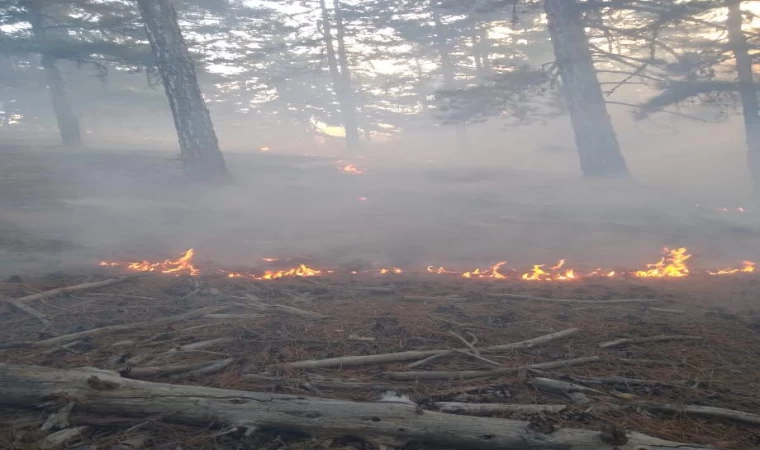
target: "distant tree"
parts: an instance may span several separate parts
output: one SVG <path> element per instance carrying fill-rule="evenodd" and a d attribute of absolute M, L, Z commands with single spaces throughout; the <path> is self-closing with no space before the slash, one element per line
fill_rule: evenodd
<path fill-rule="evenodd" d="M 53 51 L 43 50 L 41 54 L 41 63 L 46 76 L 47 84 L 61 137 L 64 146 L 81 146 L 83 142 L 78 118 L 74 112 L 68 97 L 65 80 L 57 64 L 58 59 Z M 41 0 L 22 0 L 20 6 L 25 7 L 28 14 L 34 37 L 39 41 L 43 43 L 48 40 L 51 33 L 50 29 L 52 21 L 48 18 L 60 17 L 61 13 L 57 8 L 48 6 Z"/>
<path fill-rule="evenodd" d="M 333 0 L 332 17 L 325 0 L 318 0 L 321 14 L 321 25 L 328 65 L 334 88 L 340 107 L 346 136 L 346 145 L 349 150 L 357 150 L 360 144 L 359 131 L 351 72 L 349 66 L 345 40 L 346 32 L 343 14 L 343 6 L 341 0 Z M 336 34 L 333 38 L 332 25 L 333 19 L 335 23 Z M 337 41 L 337 50 L 334 42 Z"/>
<path fill-rule="evenodd" d="M 179 140 L 182 159 L 186 174 L 193 180 L 217 182 L 225 180 L 229 177 L 208 110 L 199 86 L 193 61 L 191 57 L 177 20 L 177 16 L 170 0 L 138 0 L 141 13 L 172 112 Z"/>
<path fill-rule="evenodd" d="M 642 115 L 658 112 L 669 106 L 695 100 L 701 100 L 707 104 L 723 108 L 739 104 L 744 122 L 748 172 L 753 183 L 755 195 L 760 195 L 760 105 L 757 97 L 758 85 L 755 79 L 754 70 L 760 45 L 760 35 L 746 28 L 748 20 L 757 16 L 741 8 L 755 2 L 748 0 L 688 0 L 677 4 L 661 1 L 646 5 L 641 2 L 628 6 L 634 10 L 645 10 L 660 17 L 659 22 L 673 24 L 674 31 L 664 39 L 660 38 L 660 53 L 668 57 L 661 65 L 664 79 L 660 84 L 660 93 L 649 99 L 640 106 Z M 725 22 L 717 20 L 720 12 L 725 13 Z"/>

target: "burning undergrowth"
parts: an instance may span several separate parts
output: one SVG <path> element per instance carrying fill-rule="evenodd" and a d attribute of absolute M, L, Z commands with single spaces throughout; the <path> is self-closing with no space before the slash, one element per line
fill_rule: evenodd
<path fill-rule="evenodd" d="M 582 279 L 606 278 L 681 278 L 699 274 L 705 274 L 715 276 L 756 272 L 756 264 L 751 261 L 743 261 L 739 267 L 695 271 L 689 267 L 689 261 L 692 257 L 687 248 L 665 249 L 662 256 L 658 262 L 646 265 L 645 269 L 638 270 L 610 269 L 597 268 L 583 271 L 567 267 L 567 261 L 563 258 L 555 264 L 535 264 L 527 271 L 507 268 L 507 261 L 501 261 L 488 268 L 478 268 L 463 271 L 449 269 L 443 266 L 428 266 L 423 270 L 405 269 L 397 267 L 384 267 L 361 270 L 344 270 L 315 268 L 303 263 L 256 272 L 250 271 L 231 271 L 220 269 L 215 269 L 229 278 L 242 278 L 256 280 L 273 280 L 287 278 L 308 278 L 339 274 L 358 275 L 399 275 L 405 273 L 423 273 L 470 279 L 512 280 L 533 281 L 574 281 Z M 101 261 L 99 265 L 105 267 L 123 268 L 130 271 L 143 272 L 154 272 L 177 275 L 181 274 L 198 275 L 202 272 L 194 263 L 195 249 L 188 249 L 176 259 L 169 259 L 158 262 L 143 261 L 137 262 Z M 290 263 L 291 259 L 263 258 L 262 262 L 279 266 Z"/>

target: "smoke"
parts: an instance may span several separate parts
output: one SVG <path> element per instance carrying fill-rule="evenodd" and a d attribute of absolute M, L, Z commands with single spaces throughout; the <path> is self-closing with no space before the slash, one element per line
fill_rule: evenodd
<path fill-rule="evenodd" d="M 23 145 L 1 149 L 8 176 L 2 182 L 1 274 L 92 267 L 100 260 L 165 259 L 195 247 L 199 264 L 209 267 L 261 268 L 261 258 L 290 258 L 327 267 L 360 268 L 376 265 L 422 271 L 428 265 L 470 269 L 508 260 L 508 267 L 525 268 L 566 258 L 573 267 L 638 267 L 657 260 L 662 247 L 688 247 L 694 253 L 693 266 L 720 267 L 754 257 L 760 247 L 757 213 L 747 202 L 749 187 L 743 169 L 743 151 L 737 122 L 700 126 L 680 120 L 667 124 L 636 124 L 623 113 L 615 114 L 620 140 L 635 179 L 631 181 L 580 180 L 570 127 L 561 118 L 547 125 L 505 130 L 492 124 L 470 127 L 468 149 L 452 149 L 453 132 L 447 129 L 413 133 L 402 139 L 372 144 L 363 150 L 363 157 L 352 157 L 327 144 L 311 143 L 300 148 L 279 148 L 275 141 L 269 153 L 257 152 L 259 143 L 227 140 L 226 158 L 236 180 L 229 186 L 211 188 L 186 183 L 175 151 L 169 147 L 147 149 L 107 147 L 97 143 L 85 151 Z M 337 169 L 348 161 L 366 172 L 350 175 Z M 732 210 L 743 205 L 746 214 Z"/>

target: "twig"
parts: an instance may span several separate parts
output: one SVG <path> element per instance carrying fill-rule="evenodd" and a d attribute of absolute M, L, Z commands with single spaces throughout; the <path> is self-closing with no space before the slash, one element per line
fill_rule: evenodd
<path fill-rule="evenodd" d="M 633 344 L 659 342 L 683 340 L 690 340 L 692 341 L 703 340 L 703 337 L 699 336 L 688 336 L 666 335 L 638 338 L 624 338 L 602 343 L 598 345 L 601 348 L 613 348 Z"/>
<path fill-rule="evenodd" d="M 224 309 L 223 307 L 207 307 L 176 316 L 165 317 L 151 321 L 102 327 L 55 337 L 41 341 L 36 343 L 37 346 L 45 347 L 56 346 L 80 339 L 99 335 L 126 331 L 174 322 L 184 321 L 203 316 L 203 315 Z"/>
<path fill-rule="evenodd" d="M 694 405 L 682 405 L 664 404 L 649 402 L 632 402 L 627 405 L 637 408 L 645 409 L 650 411 L 665 412 L 680 414 L 699 416 L 709 418 L 727 419 L 747 423 L 756 424 L 760 424 L 760 415 L 734 410 L 722 408 Z"/>
<path fill-rule="evenodd" d="M 426 358 L 441 353 L 447 353 L 451 349 L 438 349 L 436 350 L 411 351 L 373 355 L 353 356 L 349 356 L 316 360 L 309 360 L 286 363 L 279 365 L 279 367 L 291 369 L 302 368 L 316 368 L 343 367 L 376 364 L 381 364 L 415 360 Z M 572 328 L 520 342 L 486 347 L 480 350 L 490 352 L 502 352 L 537 346 L 559 339 L 570 336 L 578 332 L 578 329 Z"/>
<path fill-rule="evenodd" d="M 59 288 L 54 289 L 14 299 L 19 302 L 28 302 L 50 297 L 64 293 L 68 293 L 73 292 L 104 287 L 124 282 L 135 278 L 133 276 L 129 276 L 127 277 L 123 277 L 96 282 L 85 283 L 77 285 Z"/>
<path fill-rule="evenodd" d="M 44 328 L 47 329 L 50 325 L 50 319 L 44 314 L 29 306 L 24 304 L 20 299 L 3 299 L 3 301 L 11 305 L 20 311 L 24 312 L 33 317 L 42 323 Z"/>
<path fill-rule="evenodd" d="M 413 368 L 424 365 L 440 358 L 452 355 L 454 354 L 454 350 L 450 350 L 445 352 L 433 354 L 433 355 L 415 362 L 408 365 L 407 364 L 407 368 Z"/>
<path fill-rule="evenodd" d="M 498 367 L 502 366 L 502 364 L 489 359 L 485 358 L 478 354 L 471 353 L 463 350 L 454 350 L 454 352 L 460 353 L 468 356 L 483 362 L 490 365 Z"/>
<path fill-rule="evenodd" d="M 466 297 L 452 296 L 431 296 L 409 295 L 405 295 L 400 298 L 405 300 L 422 301 L 435 301 L 439 300 L 458 301 L 466 301 L 467 299 Z"/>
<path fill-rule="evenodd" d="M 655 308 L 646 308 L 646 311 L 650 312 L 658 312 L 668 314 L 674 314 L 676 315 L 685 314 L 686 311 L 682 310 L 671 309 Z"/>
<path fill-rule="evenodd" d="M 261 318 L 270 317 L 269 315 L 263 314 L 207 314 L 202 317 L 212 319 L 237 320 L 259 319 Z"/>
<path fill-rule="evenodd" d="M 453 331 L 449 331 L 449 335 L 450 334 L 455 337 L 459 340 L 475 355 L 480 356 L 480 351 L 473 345 L 478 342 L 476 337 L 473 341 L 473 343 L 468 342 L 467 340 L 460 335 Z"/>
<path fill-rule="evenodd" d="M 395 380 L 430 380 L 453 379 L 463 379 L 484 378 L 493 377 L 517 373 L 522 370 L 531 369 L 549 369 L 591 363 L 600 361 L 600 358 L 596 356 L 566 360 L 562 360 L 533 364 L 521 367 L 503 368 L 488 370 L 464 371 L 440 372 L 386 372 L 382 374 L 383 377 Z"/>
<path fill-rule="evenodd" d="M 526 295 L 512 294 L 502 293 L 504 294 L 488 294 L 488 297 L 497 298 L 508 298 L 556 303 L 567 304 L 582 304 L 605 305 L 615 304 L 638 303 L 643 303 L 656 302 L 656 299 L 627 299 L 605 300 L 587 300 L 565 299 L 561 299 L 538 297 Z"/>
<path fill-rule="evenodd" d="M 219 361 L 213 362 L 201 368 L 192 371 L 171 376 L 171 379 L 176 380 L 183 379 L 191 377 L 203 376 L 217 373 L 223 370 L 235 362 L 235 358 L 229 358 Z"/>

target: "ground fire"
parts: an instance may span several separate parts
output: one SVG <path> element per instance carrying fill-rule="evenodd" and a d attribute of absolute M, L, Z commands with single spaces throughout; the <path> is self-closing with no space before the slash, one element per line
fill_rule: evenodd
<path fill-rule="evenodd" d="M 566 259 L 559 260 L 555 265 L 549 266 L 542 264 L 533 265 L 531 270 L 524 272 L 513 269 L 503 273 L 508 262 L 504 261 L 495 264 L 487 269 L 478 268 L 461 272 L 440 266 L 428 266 L 423 270 L 416 272 L 440 275 L 454 275 L 466 279 L 517 280 L 537 282 L 562 281 L 576 281 L 581 279 L 626 277 L 641 278 L 681 278 L 700 273 L 712 275 L 731 275 L 755 272 L 755 262 L 744 261 L 742 268 L 732 268 L 695 272 L 686 265 L 691 256 L 686 248 L 670 249 L 665 247 L 663 255 L 658 263 L 648 264 L 644 270 L 610 270 L 599 268 L 585 272 L 575 269 L 566 268 Z M 157 272 L 176 275 L 198 275 L 202 272 L 193 263 L 195 252 L 190 248 L 175 260 L 167 260 L 160 262 L 131 262 L 101 261 L 99 265 L 105 267 L 121 267 L 131 271 L 146 272 Z M 293 267 L 277 270 L 266 270 L 261 273 L 228 272 L 221 270 L 229 278 L 247 278 L 255 280 L 274 280 L 288 278 L 307 278 L 335 274 L 340 271 L 312 268 L 302 263 Z M 413 269 L 404 269 L 396 267 L 384 267 L 379 269 L 347 272 L 353 275 L 370 274 L 374 273 L 383 275 L 408 273 L 415 273 Z M 281 260 L 277 258 L 262 258 L 264 262 L 274 263 Z"/>

